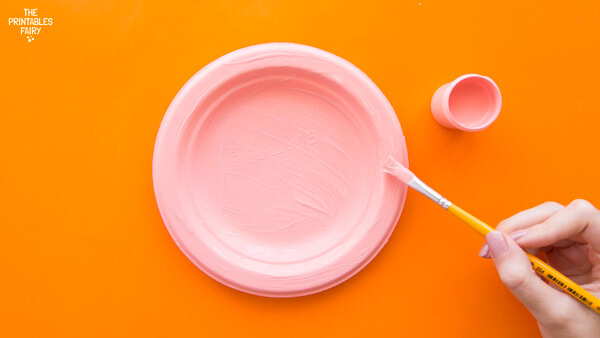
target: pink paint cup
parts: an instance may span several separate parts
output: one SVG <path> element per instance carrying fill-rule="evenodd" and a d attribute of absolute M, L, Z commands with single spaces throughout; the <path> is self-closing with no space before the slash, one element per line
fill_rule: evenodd
<path fill-rule="evenodd" d="M 475 74 L 466 74 L 449 83 L 443 85 L 437 90 L 433 96 L 431 104 L 431 109 L 434 117 L 438 123 L 445 127 L 458 129 L 471 132 L 483 130 L 491 125 L 500 113 L 502 102 L 500 91 L 498 87 L 493 80 L 488 77 Z"/>

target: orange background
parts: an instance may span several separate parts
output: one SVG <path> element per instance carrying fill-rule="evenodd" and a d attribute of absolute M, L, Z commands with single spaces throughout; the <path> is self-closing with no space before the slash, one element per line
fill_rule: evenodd
<path fill-rule="evenodd" d="M 447 197 L 492 225 L 519 211 L 551 199 L 563 203 L 582 197 L 599 204 L 600 48 L 600 4 L 594 1 L 390 1 L 119 1 L 8 1 L 0 2 L 5 24 L 1 33 L 0 212 L 0 336 L 258 336 L 262 337 L 385 336 L 529 337 L 538 333 L 535 321 L 500 283 L 492 263 L 476 256 L 484 239 L 423 197 L 410 190 L 401 220 L 386 247 L 362 272 L 336 288 L 314 295 L 295 299 L 270 299 L 248 295 L 225 287 L 206 276 L 182 255 L 163 225 L 153 195 L 151 164 L 155 136 L 169 103 L 183 84 L 209 61 L 241 47 L 264 42 L 287 41 L 316 46 L 349 60 L 371 77 L 392 103 L 406 136 L 412 170 Z M 494 78 L 503 93 L 503 109 L 497 121 L 484 132 L 468 133 L 443 129 L 432 119 L 428 104 L 436 88 L 464 73 L 479 73 Z M 8 17 L 24 17 L 23 8 L 38 8 L 38 16 L 54 18 L 30 44 L 17 27 L 5 25 Z"/>

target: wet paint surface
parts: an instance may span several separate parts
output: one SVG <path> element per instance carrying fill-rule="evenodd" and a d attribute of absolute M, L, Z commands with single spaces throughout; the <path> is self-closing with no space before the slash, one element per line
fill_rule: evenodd
<path fill-rule="evenodd" d="M 382 174 L 381 165 L 391 152 L 406 163 L 406 150 L 400 126 L 393 110 L 381 92 L 363 73 L 342 59 L 313 48 L 292 44 L 265 44 L 230 53 L 203 69 L 182 89 L 167 112 L 157 139 L 154 162 L 155 189 L 161 213 L 172 236 L 192 261 L 213 278 L 240 290 L 260 295 L 284 297 L 314 293 L 337 284 L 350 277 L 370 261 L 386 241 L 398 219 L 406 192 L 404 187 Z"/>

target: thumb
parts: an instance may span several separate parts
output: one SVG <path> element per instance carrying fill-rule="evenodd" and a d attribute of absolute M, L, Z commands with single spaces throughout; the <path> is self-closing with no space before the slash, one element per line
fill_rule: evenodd
<path fill-rule="evenodd" d="M 498 231 L 492 231 L 486 235 L 486 240 L 491 255 L 501 280 L 504 284 L 520 302 L 524 304 L 537 320 L 543 323 L 549 318 L 555 318 L 557 309 L 561 309 L 556 305 L 564 300 L 562 292 L 552 288 L 537 277 L 525 252 L 509 237 Z"/>

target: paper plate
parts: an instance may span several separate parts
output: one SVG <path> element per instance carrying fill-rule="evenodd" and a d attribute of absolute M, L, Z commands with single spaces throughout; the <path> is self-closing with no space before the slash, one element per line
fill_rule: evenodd
<path fill-rule="evenodd" d="M 327 289 L 348 279 L 369 263 L 387 241 L 399 218 L 406 195 L 406 187 L 382 172 L 382 165 L 390 154 L 407 166 L 407 152 L 401 128 L 393 109 L 383 94 L 367 76 L 350 63 L 330 53 L 303 45 L 284 43 L 272 43 L 247 47 L 223 56 L 202 69 L 185 84 L 168 108 L 159 130 L 154 150 L 153 177 L 156 200 L 166 227 L 179 247 L 191 261 L 212 278 L 235 289 L 262 296 L 287 297 L 306 295 Z"/>

